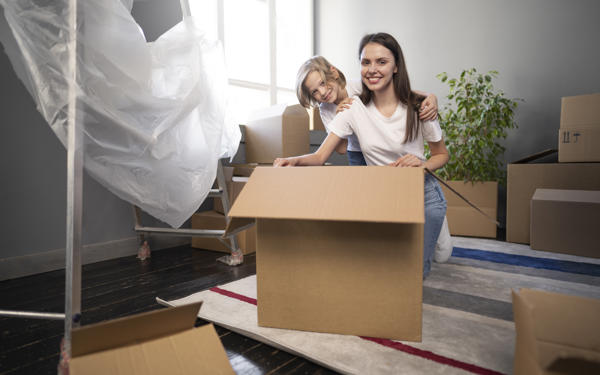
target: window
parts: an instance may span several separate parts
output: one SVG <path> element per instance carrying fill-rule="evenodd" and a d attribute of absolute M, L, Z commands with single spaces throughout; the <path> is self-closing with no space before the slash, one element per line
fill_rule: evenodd
<path fill-rule="evenodd" d="M 304 61 L 313 55 L 313 0 L 189 0 L 191 15 L 200 20 L 209 37 L 222 40 L 224 48 L 229 80 L 228 98 L 230 107 L 238 121 L 242 124 L 252 111 L 279 103 L 295 104 L 297 101 L 294 88 L 297 70 Z"/>

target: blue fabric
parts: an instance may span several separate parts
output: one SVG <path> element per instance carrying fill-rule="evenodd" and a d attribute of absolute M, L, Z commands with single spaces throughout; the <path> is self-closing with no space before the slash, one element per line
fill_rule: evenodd
<path fill-rule="evenodd" d="M 362 152 L 358 151 L 349 151 L 348 149 L 347 153 L 348 161 L 350 166 L 365 166 L 367 165 Z"/>
<path fill-rule="evenodd" d="M 520 255 L 501 253 L 482 250 L 454 247 L 451 256 L 493 262 L 532 268 L 552 270 L 594 276 L 600 276 L 600 265 L 588 263 L 551 259 Z"/>
<path fill-rule="evenodd" d="M 438 183 L 433 176 L 426 174 L 425 176 L 424 199 L 425 213 L 424 236 L 424 249 L 423 278 L 427 277 L 430 271 L 435 251 L 435 247 L 440 233 L 446 212 L 446 201 L 442 190 Z"/>

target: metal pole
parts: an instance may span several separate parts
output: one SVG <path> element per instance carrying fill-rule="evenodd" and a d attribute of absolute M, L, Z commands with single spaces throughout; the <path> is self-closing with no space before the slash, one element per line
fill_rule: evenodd
<path fill-rule="evenodd" d="M 4 310 L 0 310 L 0 316 L 19 318 L 47 319 L 54 320 L 61 320 L 65 319 L 65 314 L 61 313 L 48 313 L 40 312 L 18 311 Z"/>
<path fill-rule="evenodd" d="M 66 239 L 66 257 L 65 318 L 64 350 L 70 359 L 71 355 L 71 334 L 73 326 L 79 326 L 81 307 L 81 234 L 82 212 L 82 191 L 83 157 L 82 131 L 77 120 L 76 102 L 77 76 L 77 0 L 69 0 L 69 18 L 68 22 L 69 34 L 68 46 L 69 56 L 68 64 L 69 80 L 69 85 L 67 160 L 67 206 Z"/>

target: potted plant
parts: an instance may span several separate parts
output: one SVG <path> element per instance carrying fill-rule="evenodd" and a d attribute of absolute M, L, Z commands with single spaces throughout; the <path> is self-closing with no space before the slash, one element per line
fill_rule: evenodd
<path fill-rule="evenodd" d="M 501 158 L 505 150 L 500 141 L 506 138 L 508 130 L 518 127 L 513 119 L 518 100 L 506 98 L 502 92 L 494 89 L 492 80 L 498 76 L 498 71 L 490 71 L 485 74 L 478 73 L 474 67 L 460 73 L 459 78 L 450 78 L 446 72 L 440 74 L 436 77 L 449 86 L 448 101 L 440 112 L 440 122 L 444 131 L 446 144 L 449 152 L 449 162 L 437 172 L 441 177 L 448 181 L 451 186 L 490 216 L 496 219 L 498 184 L 506 185 L 506 173 Z M 446 189 L 445 193 L 448 201 L 448 210 L 447 215 L 451 234 L 496 238 L 496 226 Z"/>

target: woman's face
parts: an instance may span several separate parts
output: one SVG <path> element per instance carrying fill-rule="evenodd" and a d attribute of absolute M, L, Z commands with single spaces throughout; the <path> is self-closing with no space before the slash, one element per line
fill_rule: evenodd
<path fill-rule="evenodd" d="M 361 53 L 361 72 L 362 82 L 366 85 L 368 89 L 374 92 L 382 91 L 389 88 L 393 79 L 393 74 L 397 72 L 394 56 L 390 50 L 382 45 L 377 43 L 368 43 L 363 49 Z"/>
<path fill-rule="evenodd" d="M 304 86 L 310 94 L 312 98 L 320 103 L 335 103 L 340 96 L 340 85 L 334 80 L 328 81 L 324 81 L 318 71 L 312 71 L 307 76 L 304 82 Z"/>

